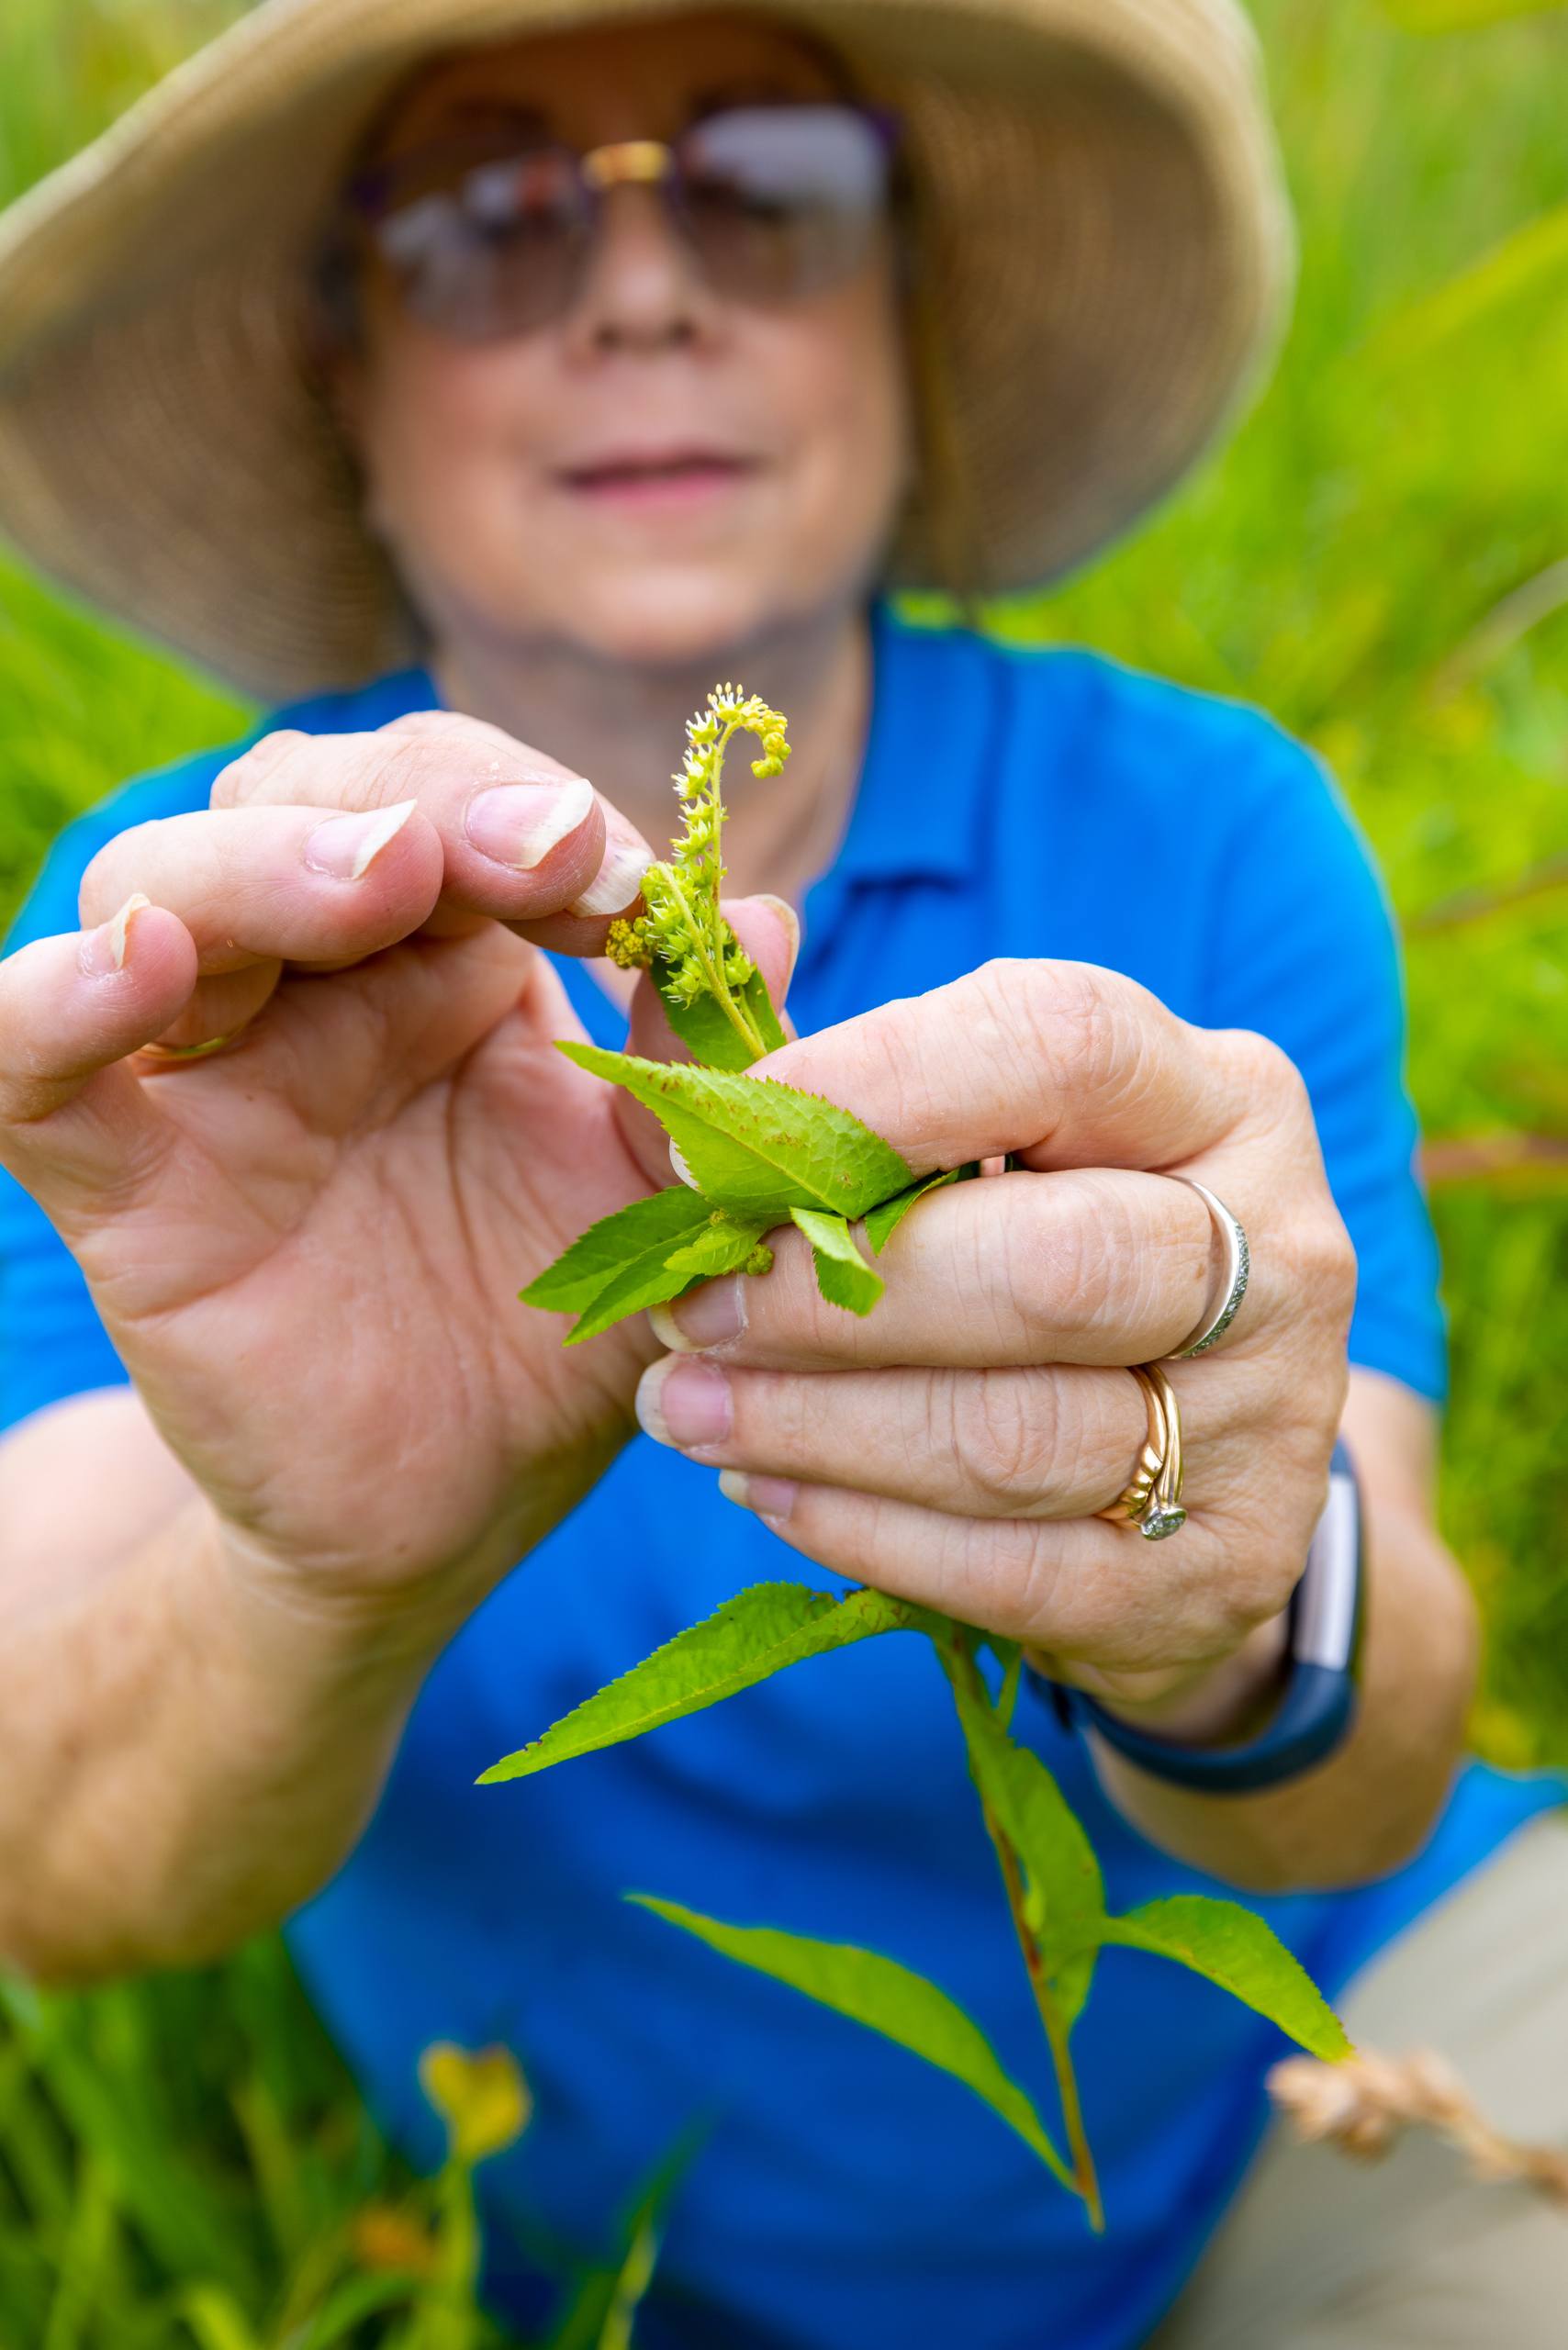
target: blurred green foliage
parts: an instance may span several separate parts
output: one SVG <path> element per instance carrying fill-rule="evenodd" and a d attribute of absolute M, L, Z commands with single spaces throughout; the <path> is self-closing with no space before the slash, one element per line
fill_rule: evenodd
<path fill-rule="evenodd" d="M 1470 0 L 1260 0 L 1259 11 L 1303 233 L 1302 297 L 1279 373 L 1238 436 L 1137 539 L 1069 588 L 995 614 L 1008 632 L 1082 640 L 1191 683 L 1261 702 L 1331 760 L 1377 850 L 1408 934 L 1412 1081 L 1427 1130 L 1454 1347 L 1442 1516 L 1482 1595 L 1491 1639 L 1477 1734 L 1506 1762 L 1568 1756 L 1568 1558 L 1557 1510 L 1568 1377 L 1568 15 Z M 210 1974 L 0 2009 L 0 2350 L 323 2350 L 327 2342 L 476 2345 L 485 2336 L 441 2271 L 447 2202 L 398 2175 L 272 1945 L 263 1942 Z M 0 561 L 0 921 L 11 911 L 53 831 L 129 774 L 226 736 L 243 715 L 228 696 L 104 626 Z M 7 0 L 0 16 L 0 199 L 11 196 L 92 135 L 187 48 L 238 12 L 238 0 Z"/>

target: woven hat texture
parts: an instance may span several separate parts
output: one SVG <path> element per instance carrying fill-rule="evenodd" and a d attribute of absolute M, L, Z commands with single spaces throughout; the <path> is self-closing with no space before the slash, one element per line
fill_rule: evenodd
<path fill-rule="evenodd" d="M 58 580 L 263 699 L 354 684 L 410 658 L 415 643 L 398 587 L 362 519 L 356 482 L 305 358 L 303 291 L 333 195 L 359 137 L 387 93 L 427 53 L 620 17 L 668 14 L 668 0 L 265 0 L 161 84 L 102 138 L 0 216 L 0 530 Z M 896 553 L 902 584 L 938 582 L 937 549 L 966 537 L 990 591 L 1047 581 L 1104 544 L 1168 488 L 1227 419 L 1271 347 L 1290 279 L 1290 227 L 1250 33 L 1231 0 L 806 0 L 788 16 L 845 55 L 868 96 L 902 116 L 920 207 L 918 298 L 938 341 L 963 516 L 940 511 L 943 487 L 927 483 Z"/>

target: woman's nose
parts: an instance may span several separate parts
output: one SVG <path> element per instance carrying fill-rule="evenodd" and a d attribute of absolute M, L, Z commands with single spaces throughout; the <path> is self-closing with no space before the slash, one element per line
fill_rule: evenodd
<path fill-rule="evenodd" d="M 569 337 L 586 350 L 652 351 L 695 341 L 708 324 L 712 305 L 689 250 L 675 227 L 657 186 L 623 185 L 606 191 L 585 275 L 567 324 Z"/>

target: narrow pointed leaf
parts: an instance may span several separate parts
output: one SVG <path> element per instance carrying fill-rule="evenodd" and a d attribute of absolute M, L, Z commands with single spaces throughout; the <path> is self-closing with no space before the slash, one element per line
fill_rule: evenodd
<path fill-rule="evenodd" d="M 577 2263 L 577 2281 L 570 2300 L 538 2350 L 608 2350 L 611 2343 L 631 2341 L 628 2328 L 646 2286 L 634 2289 L 647 2273 L 646 2250 L 657 2251 L 671 2201 L 710 2135 L 710 2122 L 688 2122 L 639 2192 L 621 2231 L 621 2250 L 612 2266 L 583 2268 Z M 617 2323 L 623 2327 L 619 2335 L 612 2330 Z"/>
<path fill-rule="evenodd" d="M 659 990 L 669 1024 L 700 1066 L 734 1072 L 745 1071 L 757 1058 L 713 998 L 704 993 L 690 1004 L 683 1003 L 662 984 L 661 973 L 669 968 L 655 959 L 651 974 Z M 735 993 L 761 1038 L 764 1052 L 772 1052 L 787 1041 L 760 971 L 754 968 L 750 979 Z"/>
<path fill-rule="evenodd" d="M 862 1316 L 869 1313 L 882 1293 L 886 1283 L 860 1255 L 846 1216 L 792 1205 L 790 1217 L 811 1244 L 819 1290 L 825 1300 Z"/>
<path fill-rule="evenodd" d="M 955 1695 L 977 1789 L 1021 1860 L 1039 1916 L 1032 1921 L 1053 1993 L 1070 2029 L 1081 2010 L 1091 1986 L 1098 1941 L 1105 1914 L 1102 1873 L 1089 1839 L 1048 1769 L 1034 1751 L 1013 1741 L 998 1715 L 955 1681 Z"/>
<path fill-rule="evenodd" d="M 479 1785 L 527 1776 L 560 1762 L 610 1746 L 709 1707 L 799 1662 L 879 1633 L 907 1628 L 900 1604 L 867 1588 L 843 1598 L 801 1585 L 775 1583 L 755 1585 L 731 1598 L 709 1617 L 683 1632 L 549 1728 L 539 1739 L 485 1771 Z"/>
<path fill-rule="evenodd" d="M 1027 2095 L 1004 2071 L 991 2044 L 972 2020 L 937 1986 L 897 1962 L 856 1945 L 829 1942 L 773 1929 L 735 1927 L 652 1895 L 630 1894 L 627 1897 L 697 1937 L 717 1952 L 801 1992 L 834 2011 L 879 2032 L 963 2083 L 1017 2133 L 1060 2182 L 1072 2189 L 1074 2182 Z"/>
<path fill-rule="evenodd" d="M 746 1261 L 769 1227 L 767 1218 L 731 1215 L 727 1211 L 714 1211 L 690 1239 L 679 1245 L 666 1260 L 670 1272 L 679 1274 L 686 1281 L 712 1277 L 739 1269 Z"/>
<path fill-rule="evenodd" d="M 868 1211 L 864 1218 L 867 1236 L 874 1253 L 880 1255 L 893 1233 L 913 1206 L 931 1192 L 978 1174 L 978 1162 L 964 1167 L 937 1173 L 919 1181 Z"/>
<path fill-rule="evenodd" d="M 563 1039 L 557 1048 L 584 1069 L 622 1086 L 655 1113 L 679 1149 L 695 1184 L 711 1202 L 738 1210 L 772 1213 L 777 1219 L 796 1204 L 857 1216 L 910 1183 L 912 1171 L 891 1147 L 841 1107 L 771 1080 L 680 1064 L 661 1064 Z"/>
<path fill-rule="evenodd" d="M 651 1248 L 646 1255 L 611 1278 L 576 1323 L 563 1343 L 569 1346 L 591 1338 L 633 1314 L 669 1301 L 680 1295 L 700 1276 L 671 1263 L 672 1255 L 680 1254 L 666 1242 Z"/>
<path fill-rule="evenodd" d="M 1204 1896 L 1179 1895 L 1148 1904 L 1123 1916 L 1104 1919 L 1101 1930 L 1102 1941 L 1161 1955 L 1191 1968 L 1270 2020 L 1313 2054 L 1330 2063 L 1352 2053 L 1342 2025 L 1293 1954 L 1286 1950 L 1261 1918 L 1237 1903 Z"/>
<path fill-rule="evenodd" d="M 662 1249 L 665 1253 L 681 1238 L 694 1232 L 712 1212 L 711 1204 L 683 1184 L 678 1184 L 634 1202 L 591 1225 L 520 1293 L 522 1303 L 546 1309 L 582 1313 L 611 1281 L 629 1267 Z"/>

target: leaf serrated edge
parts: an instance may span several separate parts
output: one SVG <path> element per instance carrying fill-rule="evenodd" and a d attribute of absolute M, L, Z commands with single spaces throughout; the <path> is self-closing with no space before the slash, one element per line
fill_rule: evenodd
<path fill-rule="evenodd" d="M 760 1655 L 769 1657 L 823 1617 L 854 1607 L 857 1601 L 866 1603 L 857 1613 L 873 1617 L 886 1609 L 886 1621 L 868 1623 L 861 1638 L 889 1630 L 915 1628 L 902 1604 L 863 1586 L 846 1595 L 811 1591 L 809 1586 L 780 1583 L 748 1586 L 694 1625 L 687 1627 L 552 1724 L 535 1740 L 488 1767 L 474 1783 L 480 1785 L 510 1782 L 613 1744 L 620 1744 L 709 1704 L 722 1702 L 722 1697 L 706 1697 L 700 1706 L 654 1707 L 627 1728 L 617 1727 L 611 1736 L 556 1755 L 543 1756 L 539 1751 L 582 1711 L 633 1680 L 695 1632 L 712 1623 L 739 1600 L 757 1592 L 806 1593 L 812 1603 L 794 1630 L 777 1640 Z M 764 1664 L 755 1674 L 747 1668 L 734 1693 L 786 1668 Z M 712 1685 L 718 1687 L 731 1674 L 720 1673 Z"/>

